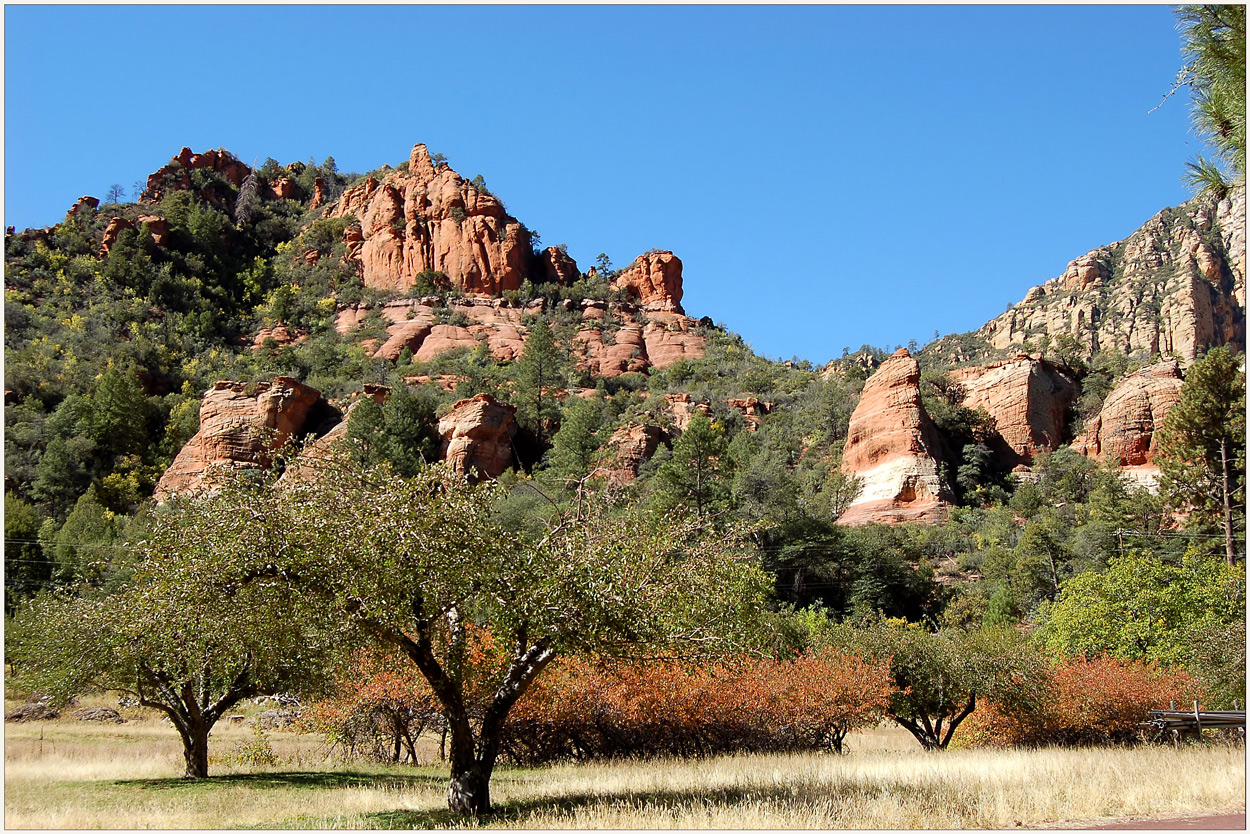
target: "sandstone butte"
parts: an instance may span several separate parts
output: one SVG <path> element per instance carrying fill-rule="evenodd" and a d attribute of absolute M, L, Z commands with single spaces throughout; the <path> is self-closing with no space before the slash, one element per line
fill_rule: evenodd
<path fill-rule="evenodd" d="M 234 470 L 264 468 L 268 466 L 267 453 L 290 438 L 306 433 L 310 416 L 322 401 L 319 391 L 292 379 L 278 376 L 272 383 L 258 383 L 251 394 L 242 382 L 220 381 L 204 395 L 200 410 L 200 429 L 186 444 L 156 485 L 154 497 L 159 504 L 175 494 L 190 494 L 209 488 L 223 475 Z"/>
<path fill-rule="evenodd" d="M 1125 353 L 1176 355 L 1185 368 L 1208 346 L 1245 345 L 1246 273 L 1246 193 L 1243 186 L 1219 202 L 1200 196 L 1175 209 L 1165 209 L 1124 240 L 1094 250 L 1070 262 L 1064 274 L 1029 290 L 1022 301 L 977 331 L 993 348 L 1004 349 L 1047 334 L 1052 337 L 1068 333 L 1089 349 L 1115 349 Z"/>
<path fill-rule="evenodd" d="M 1073 378 L 1055 365 L 1021 354 L 1009 361 L 953 370 L 949 374 L 950 378 L 961 385 L 965 390 L 964 407 L 983 409 L 994 419 L 997 433 L 992 444 L 995 452 L 1011 465 L 1029 465 L 1038 451 L 1052 451 L 1065 442 L 1068 409 L 1079 394 L 1079 387 Z"/>
<path fill-rule="evenodd" d="M 1152 488 L 1157 484 L 1159 469 L 1156 459 L 1159 430 L 1169 410 L 1179 402 L 1183 382 L 1179 364 L 1174 361 L 1167 361 L 1142 369 L 1120 381 L 1105 399 L 1101 411 L 1088 425 L 1083 433 L 1073 444 L 1073 449 L 1100 462 L 1111 461 L 1122 469 L 1123 473 L 1138 484 Z"/>
<path fill-rule="evenodd" d="M 938 435 L 921 402 L 919 365 L 906 349 L 898 349 L 867 381 L 851 418 L 842 463 L 843 471 L 860 479 L 863 487 L 857 498 L 838 519 L 837 523 L 850 526 L 872 522 L 895 523 L 908 521 L 933 522 L 943 519 L 952 497 L 939 478 L 940 444 Z"/>
<path fill-rule="evenodd" d="M 509 468 L 513 459 L 512 440 L 517 430 L 514 406 L 498 402 L 491 394 L 478 394 L 473 397 L 459 401 L 438 423 L 438 433 L 442 437 L 441 456 L 456 471 L 474 478 L 496 478 Z"/>

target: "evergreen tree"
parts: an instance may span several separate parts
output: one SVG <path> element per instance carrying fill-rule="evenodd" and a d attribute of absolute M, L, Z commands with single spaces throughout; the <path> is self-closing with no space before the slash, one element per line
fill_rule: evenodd
<path fill-rule="evenodd" d="M 1222 195 L 1231 185 L 1244 184 L 1246 149 L 1246 6 L 1239 4 L 1222 5 L 1205 4 L 1181 6 L 1177 11 L 1186 62 L 1176 83 L 1189 86 L 1192 92 L 1191 112 L 1196 131 L 1213 146 L 1214 159 L 1199 157 L 1188 165 L 1188 180 L 1195 187 L 1214 190 Z"/>
<path fill-rule="evenodd" d="M 696 414 L 673 446 L 671 457 L 658 467 L 655 477 L 661 506 L 670 507 L 689 502 L 693 504 L 697 516 L 701 517 L 714 505 L 727 496 L 730 481 L 726 456 L 727 440 L 724 426 L 702 414 Z"/>
<path fill-rule="evenodd" d="M 1245 484 L 1246 461 L 1245 375 L 1227 347 L 1213 349 L 1187 371 L 1179 403 L 1168 413 L 1160 436 L 1161 490 L 1175 508 L 1190 511 L 1192 519 L 1200 524 L 1218 525 L 1224 532 L 1226 560 L 1232 565 L 1237 555 L 1236 533 L 1241 531 L 1244 549 Z"/>
<path fill-rule="evenodd" d="M 559 418 L 559 406 L 554 394 L 554 388 L 563 382 L 567 363 L 555 341 L 550 325 L 543 319 L 535 319 L 530 326 L 523 350 L 516 362 L 517 419 L 522 426 L 534 432 L 542 445 L 549 439 L 545 422 L 553 422 Z"/>

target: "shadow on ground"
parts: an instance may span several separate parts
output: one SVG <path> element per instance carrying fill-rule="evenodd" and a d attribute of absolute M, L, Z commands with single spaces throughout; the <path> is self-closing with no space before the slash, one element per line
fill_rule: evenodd
<path fill-rule="evenodd" d="M 257 789 L 330 789 L 367 787 L 383 789 L 401 789 L 445 783 L 446 778 L 433 775 L 349 772 L 275 772 L 271 773 L 230 774 L 197 779 L 173 778 L 134 780 L 118 780 L 111 783 L 115 787 L 136 787 L 147 790 L 186 791 L 202 791 L 241 786 Z"/>
<path fill-rule="evenodd" d="M 534 814 L 569 815 L 580 809 L 599 806 L 608 808 L 637 809 L 646 808 L 648 812 L 683 811 L 700 808 L 726 808 L 749 802 L 797 806 L 838 795 L 837 789 L 833 788 L 819 796 L 811 794 L 797 795 L 788 788 L 731 788 L 672 791 L 634 792 L 607 794 L 583 793 L 496 803 L 494 812 L 477 819 L 478 827 L 524 823 Z M 464 826 L 472 822 L 469 818 L 446 810 L 424 811 L 399 810 L 360 815 L 361 828 L 394 829 L 423 829 Z M 887 788 L 876 786 L 866 787 L 861 785 L 854 788 L 857 798 L 876 798 L 885 793 Z"/>

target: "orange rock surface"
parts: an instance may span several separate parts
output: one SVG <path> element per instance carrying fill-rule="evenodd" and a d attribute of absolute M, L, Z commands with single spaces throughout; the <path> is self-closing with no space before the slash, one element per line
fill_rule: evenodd
<path fill-rule="evenodd" d="M 937 433 L 921 402 L 919 366 L 906 349 L 899 349 L 866 382 L 859 402 L 852 415 L 841 468 L 848 474 L 858 477 L 862 483 L 861 493 L 838 519 L 838 524 L 855 525 L 871 522 L 939 521 L 952 500 L 938 476 L 940 447 Z"/>
<path fill-rule="evenodd" d="M 175 494 L 190 494 L 210 487 L 230 470 L 264 468 L 268 466 L 267 452 L 306 430 L 305 424 L 311 411 L 322 400 L 318 391 L 290 378 L 278 377 L 273 382 L 256 385 L 256 394 L 249 394 L 246 385 L 240 382 L 220 381 L 204 395 L 200 410 L 200 429 L 183 448 L 156 485 L 154 497 L 159 504 Z"/>
<path fill-rule="evenodd" d="M 475 477 L 498 478 L 510 465 L 513 457 L 511 441 L 517 430 L 514 406 L 501 403 L 489 394 L 480 394 L 458 402 L 438 423 L 438 433 L 442 438 L 441 455 L 455 471 Z"/>
<path fill-rule="evenodd" d="M 392 171 L 380 181 L 371 177 L 344 192 L 329 216 L 336 217 L 354 215 L 360 222 L 361 245 L 357 253 L 366 286 L 386 290 L 404 290 L 413 285 L 424 270 L 444 272 L 456 288 L 464 292 L 494 295 L 519 288 L 527 273 L 532 256 L 529 235 L 520 222 L 506 213 L 500 201 L 475 187 L 444 163 L 435 168 L 425 145 L 417 144 L 411 152 L 407 171 Z"/>

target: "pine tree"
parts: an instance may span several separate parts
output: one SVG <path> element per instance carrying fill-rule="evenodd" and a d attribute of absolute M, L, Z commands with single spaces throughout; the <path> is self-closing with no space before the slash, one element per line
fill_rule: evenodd
<path fill-rule="evenodd" d="M 1217 347 L 1192 366 L 1186 375 L 1179 402 L 1167 415 L 1160 437 L 1161 489 L 1173 507 L 1191 512 L 1193 521 L 1219 525 L 1224 533 L 1226 559 L 1233 564 L 1237 554 L 1235 532 L 1244 528 L 1234 520 L 1244 518 L 1246 465 L 1245 374 L 1228 348 Z"/>

